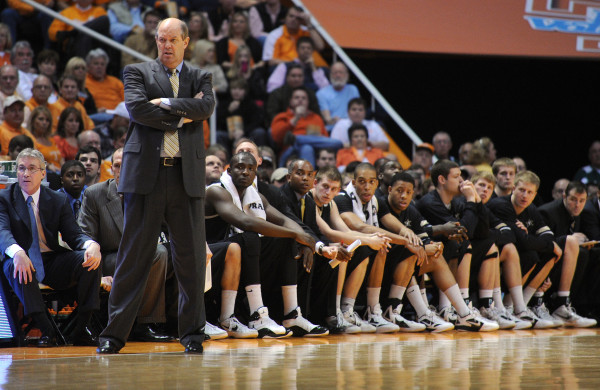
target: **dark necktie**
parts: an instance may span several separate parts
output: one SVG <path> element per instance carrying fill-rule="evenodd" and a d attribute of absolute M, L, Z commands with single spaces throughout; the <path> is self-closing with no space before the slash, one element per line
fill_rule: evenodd
<path fill-rule="evenodd" d="M 41 254 L 39 243 L 39 237 L 37 224 L 34 211 L 32 205 L 33 199 L 30 195 L 27 199 L 27 203 L 30 220 L 32 235 L 32 243 L 28 252 L 29 257 L 32 262 L 34 267 L 36 271 L 36 278 L 40 283 L 44 278 L 45 274 Z"/>
<path fill-rule="evenodd" d="M 75 219 L 78 219 L 78 217 L 81 205 L 81 201 L 79 200 L 75 200 L 73 204 L 73 210 L 75 217 Z"/>

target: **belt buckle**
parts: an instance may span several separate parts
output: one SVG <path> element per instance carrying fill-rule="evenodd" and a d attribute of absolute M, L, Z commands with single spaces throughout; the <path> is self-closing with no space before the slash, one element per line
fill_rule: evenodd
<path fill-rule="evenodd" d="M 163 166 L 170 167 L 174 166 L 176 161 L 175 158 L 171 158 L 167 157 L 163 159 Z"/>

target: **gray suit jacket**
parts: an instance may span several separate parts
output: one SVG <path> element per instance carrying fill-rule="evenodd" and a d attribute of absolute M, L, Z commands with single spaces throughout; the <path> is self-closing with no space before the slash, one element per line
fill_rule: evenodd
<path fill-rule="evenodd" d="M 92 185 L 86 189 L 78 218 L 78 222 L 83 231 L 93 239 L 99 243 L 103 255 L 110 252 L 117 252 L 123 232 L 124 221 L 122 203 L 117 191 L 116 183 L 114 179 Z"/>
<path fill-rule="evenodd" d="M 188 66 L 184 62 L 179 78 L 179 90 L 177 98 L 173 98 L 173 91 L 166 72 L 158 59 L 150 62 L 130 65 L 124 68 L 125 101 L 131 120 L 124 150 L 119 192 L 148 194 L 154 189 L 158 175 L 160 153 L 164 132 L 176 130 L 182 117 L 193 119 L 192 123 L 185 124 L 179 130 L 179 138 L 184 185 L 187 195 L 193 197 L 203 197 L 205 190 L 204 140 L 201 121 L 208 119 L 214 110 L 215 103 L 212 87 L 212 75 L 197 68 Z M 170 98 L 171 110 L 166 110 L 148 102 L 156 98 Z M 195 100 L 194 95 L 203 91 L 203 98 Z"/>

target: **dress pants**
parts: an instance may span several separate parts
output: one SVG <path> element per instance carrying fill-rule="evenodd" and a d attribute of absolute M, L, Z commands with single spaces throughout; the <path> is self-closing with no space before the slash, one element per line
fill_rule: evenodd
<path fill-rule="evenodd" d="M 100 336 L 100 342 L 111 341 L 118 347 L 122 347 L 127 339 L 140 305 L 154 256 L 163 220 L 168 225 L 173 265 L 179 288 L 178 317 L 179 336 L 182 346 L 192 341 L 202 343 L 204 339 L 203 329 L 205 325 L 204 288 L 206 265 L 204 214 L 204 198 L 187 196 L 184 186 L 181 164 L 170 167 L 160 166 L 155 188 L 147 195 L 131 193 L 124 193 L 124 231 L 119 249 L 113 285 L 109 300 L 109 323 Z"/>

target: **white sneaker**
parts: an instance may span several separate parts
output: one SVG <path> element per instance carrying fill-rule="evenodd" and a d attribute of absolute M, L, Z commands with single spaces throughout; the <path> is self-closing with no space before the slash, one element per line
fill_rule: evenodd
<path fill-rule="evenodd" d="M 596 320 L 584 317 L 577 314 L 570 304 L 562 305 L 553 312 L 552 317 L 561 320 L 565 326 L 570 327 L 575 327 L 582 328 L 595 326 L 598 322 Z"/>
<path fill-rule="evenodd" d="M 325 336 L 329 334 L 329 330 L 327 328 L 317 325 L 312 324 L 312 323 L 302 316 L 300 307 L 297 307 L 284 317 L 283 323 L 282 323 L 284 327 L 293 332 L 293 337 L 318 337 Z"/>
<path fill-rule="evenodd" d="M 556 327 L 554 321 L 541 318 L 534 313 L 529 307 L 525 311 L 515 314 L 518 318 L 524 321 L 531 322 L 533 329 L 547 329 Z"/>
<path fill-rule="evenodd" d="M 347 322 L 351 324 L 359 327 L 361 333 L 376 333 L 376 327 L 370 324 L 366 321 L 363 321 L 358 314 L 352 308 L 342 313 L 344 318 Z"/>
<path fill-rule="evenodd" d="M 346 320 L 342 312 L 338 311 L 335 316 L 331 316 L 326 319 L 327 323 L 332 334 L 334 333 L 351 334 L 361 333 L 361 327 L 353 324 Z"/>
<path fill-rule="evenodd" d="M 206 322 L 204 330 L 205 336 L 208 340 L 216 340 L 223 339 L 228 337 L 228 333 L 222 329 L 208 322 Z"/>
<path fill-rule="evenodd" d="M 425 325 L 418 322 L 411 321 L 403 317 L 401 314 L 402 305 L 400 305 L 394 309 L 390 304 L 383 315 L 383 318 L 388 321 L 399 326 L 401 332 L 420 332 L 426 329 Z"/>
<path fill-rule="evenodd" d="M 506 316 L 512 320 L 516 324 L 514 328 L 512 329 L 517 330 L 529 329 L 532 328 L 533 324 L 532 322 L 525 320 L 520 318 L 514 314 L 513 313 L 512 307 L 505 307 L 504 312 Z"/>
<path fill-rule="evenodd" d="M 434 312 L 431 310 L 427 310 L 427 312 L 418 318 L 418 322 L 425 325 L 427 331 L 434 333 L 438 333 L 454 329 L 454 325 L 450 322 L 444 320 Z"/>
<path fill-rule="evenodd" d="M 363 319 L 376 328 L 376 333 L 388 333 L 397 332 L 400 330 L 399 326 L 393 323 L 389 322 L 383 318 L 380 304 L 378 303 L 372 310 L 370 306 L 368 306 Z"/>
<path fill-rule="evenodd" d="M 504 309 L 498 309 L 494 307 L 487 308 L 483 307 L 480 310 L 481 315 L 485 318 L 497 322 L 499 326 L 499 330 L 500 329 L 504 330 L 516 328 L 516 323 L 510 319 L 510 317 L 506 314 Z"/>
<path fill-rule="evenodd" d="M 256 329 L 252 329 L 243 324 L 233 315 L 232 316 L 220 322 L 221 328 L 225 330 L 230 337 L 241 339 L 256 338 L 258 337 L 258 332 Z"/>
<path fill-rule="evenodd" d="M 248 325 L 250 329 L 254 329 L 258 331 L 258 338 L 281 338 L 290 337 L 293 333 L 284 327 L 278 324 L 269 317 L 268 312 L 268 308 L 263 306 L 251 315 L 250 320 Z"/>
<path fill-rule="evenodd" d="M 532 309 L 533 313 L 542 319 L 553 323 L 553 328 L 556 328 L 561 326 L 564 324 L 562 319 L 559 317 L 555 317 L 551 315 L 550 314 L 544 303 L 543 304 L 532 307 Z"/>
<path fill-rule="evenodd" d="M 458 316 L 458 321 L 455 327 L 456 330 L 469 331 L 479 331 L 483 332 L 490 331 L 494 331 L 499 329 L 499 325 L 495 321 L 491 321 L 477 314 L 471 310 L 465 317 Z"/>
<path fill-rule="evenodd" d="M 449 322 L 454 325 L 456 325 L 458 321 L 458 315 L 455 310 L 452 306 L 448 306 L 441 309 L 438 314 L 444 321 Z"/>

